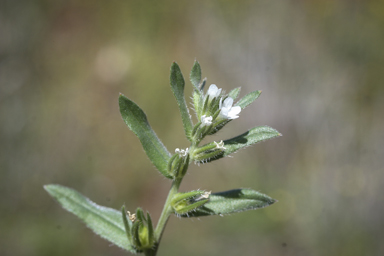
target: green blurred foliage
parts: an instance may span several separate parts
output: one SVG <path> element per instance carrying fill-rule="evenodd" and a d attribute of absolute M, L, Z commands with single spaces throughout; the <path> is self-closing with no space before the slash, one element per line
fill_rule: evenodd
<path fill-rule="evenodd" d="M 199 61 L 209 84 L 214 83 L 228 91 L 242 85 L 241 95 L 256 90 L 263 90 L 261 97 L 214 138 L 218 140 L 230 138 L 256 125 L 268 125 L 280 131 L 284 137 L 262 143 L 220 161 L 191 168 L 182 185 L 181 190 L 203 189 L 217 191 L 241 187 L 257 189 L 280 201 L 266 209 L 223 217 L 206 217 L 199 220 L 171 218 L 165 231 L 158 255 L 384 255 L 383 206 L 380 194 L 384 184 L 383 169 L 384 121 L 382 116 L 384 91 L 384 1 L 340 1 L 322 0 L 300 1 L 86 1 L 3 0 L 0 5 L 0 190 L 2 197 L 0 207 L 0 255 L 124 255 L 123 251 L 96 236 L 75 217 L 63 210 L 43 189 L 43 184 L 56 183 L 72 187 L 99 204 L 119 209 L 124 203 L 131 212 L 139 206 L 151 213 L 156 224 L 170 184 L 156 172 L 142 149 L 139 141 L 121 119 L 118 108 L 118 94 L 123 93 L 136 102 L 145 111 L 152 126 L 169 150 L 188 147 L 178 110 L 169 85 L 169 66 L 176 60 L 187 77 L 195 58 Z M 192 85 L 186 84 L 186 94 L 192 92 Z"/>

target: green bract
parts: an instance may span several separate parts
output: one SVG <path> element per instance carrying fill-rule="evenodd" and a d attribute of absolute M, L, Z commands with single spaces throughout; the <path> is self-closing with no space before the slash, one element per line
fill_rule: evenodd
<path fill-rule="evenodd" d="M 123 206 L 120 211 L 98 205 L 74 190 L 58 185 L 49 185 L 43 186 L 64 208 L 79 217 L 90 228 L 97 234 L 120 247 L 132 253 L 142 253 L 152 256 L 156 255 L 163 231 L 170 215 L 174 214 L 184 217 L 197 217 L 215 215 L 223 215 L 262 208 L 274 204 L 275 200 L 266 195 L 251 189 L 236 189 L 218 193 L 214 193 L 198 190 L 186 192 L 179 192 L 179 187 L 191 163 L 205 163 L 220 159 L 229 155 L 240 149 L 250 146 L 259 142 L 281 136 L 279 132 L 267 126 L 255 127 L 231 139 L 210 142 L 204 145 L 199 145 L 204 138 L 221 130 L 227 123 L 238 118 L 243 110 L 259 97 L 261 91 L 250 92 L 235 103 L 240 93 L 240 87 L 233 89 L 226 95 L 222 89 L 213 84 L 204 92 L 206 79 L 202 80 L 200 64 L 195 60 L 190 76 L 190 80 L 193 86 L 193 105 L 197 120 L 194 124 L 189 113 L 184 93 L 185 82 L 179 66 L 175 62 L 171 65 L 170 76 L 170 85 L 177 102 L 180 112 L 185 134 L 190 143 L 189 148 L 175 149 L 175 154 L 171 155 L 152 129 L 143 110 L 134 102 L 120 93 L 119 104 L 121 116 L 128 127 L 139 139 L 145 152 L 150 160 L 163 176 L 173 181 L 156 228 L 154 228 L 149 213 L 145 214 L 141 208 L 137 208 L 136 213 L 131 213 Z"/>

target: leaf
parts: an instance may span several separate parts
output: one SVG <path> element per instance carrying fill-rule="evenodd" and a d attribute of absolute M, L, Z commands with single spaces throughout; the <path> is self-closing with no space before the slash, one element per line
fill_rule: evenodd
<path fill-rule="evenodd" d="M 200 91 L 199 84 L 200 86 L 201 76 L 201 68 L 199 62 L 195 60 L 195 61 L 190 74 L 190 80 L 193 85 L 197 91 Z"/>
<path fill-rule="evenodd" d="M 243 109 L 249 105 L 259 97 L 262 91 L 254 91 L 250 93 L 249 93 L 239 100 L 235 105 L 236 106 L 240 106 L 242 110 Z"/>
<path fill-rule="evenodd" d="M 143 110 L 136 104 L 125 96 L 120 93 L 119 100 L 120 112 L 122 117 L 124 121 L 127 125 L 135 134 L 139 139 L 146 153 L 150 160 L 163 175 L 168 178 L 172 179 L 172 176 L 168 172 L 168 162 L 171 155 L 152 129 Z"/>
<path fill-rule="evenodd" d="M 239 88 L 236 88 L 230 91 L 228 95 L 230 97 L 234 100 L 236 100 L 240 92 L 241 88 L 242 87 L 237 87 Z"/>
<path fill-rule="evenodd" d="M 183 76 L 181 72 L 180 68 L 176 62 L 173 62 L 172 66 L 171 64 L 170 79 L 171 87 L 179 107 L 185 132 L 186 137 L 190 140 L 191 140 L 190 136 L 193 126 L 191 118 L 185 101 L 184 94 L 184 88 L 185 84 Z"/>
<path fill-rule="evenodd" d="M 182 215 L 182 217 L 197 217 L 213 215 L 221 215 L 235 213 L 249 210 L 253 210 L 265 207 L 271 205 L 277 201 L 266 195 L 251 189 L 236 189 L 212 194 L 209 197 L 209 201 L 202 206 L 198 208 L 194 211 L 187 214 L 189 215 Z"/>
<path fill-rule="evenodd" d="M 195 90 L 193 92 L 193 101 L 194 109 L 196 113 L 197 118 L 200 122 L 201 113 L 202 111 L 204 96 L 202 95 L 204 94 L 199 91 Z"/>
<path fill-rule="evenodd" d="M 238 150 L 256 143 L 270 139 L 280 136 L 282 136 L 278 131 L 270 127 L 266 126 L 258 126 L 260 127 L 255 127 L 244 133 L 238 136 L 228 140 L 225 140 L 224 143 L 225 151 L 224 156 L 226 156 Z"/>
<path fill-rule="evenodd" d="M 72 213 L 84 221 L 84 223 L 98 235 L 120 247 L 133 253 L 136 253 L 132 246 L 128 240 L 125 228 L 120 211 L 114 209 L 101 206 L 98 205 L 74 190 L 60 185 L 52 185 L 44 185 L 45 190 L 61 204 L 63 208 Z"/>
<path fill-rule="evenodd" d="M 222 158 L 227 156 L 241 149 L 249 146 L 259 142 L 274 138 L 282 135 L 276 130 L 270 127 L 266 126 L 258 126 L 260 127 L 255 127 L 244 133 L 236 137 L 223 141 L 224 143 L 225 150 L 220 154 L 211 159 L 207 159 L 206 162 L 208 162 Z"/>

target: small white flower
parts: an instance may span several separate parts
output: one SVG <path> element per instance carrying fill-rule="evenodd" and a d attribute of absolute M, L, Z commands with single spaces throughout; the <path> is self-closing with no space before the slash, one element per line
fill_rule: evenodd
<path fill-rule="evenodd" d="M 225 150 L 226 148 L 224 146 L 224 142 L 222 140 L 219 142 L 215 142 L 214 140 L 215 145 L 216 143 L 216 148 L 219 149 Z"/>
<path fill-rule="evenodd" d="M 208 94 L 211 99 L 212 99 L 216 97 L 220 96 L 222 89 L 220 88 L 219 90 L 218 88 L 215 84 L 211 84 L 207 92 L 207 96 Z"/>
<path fill-rule="evenodd" d="M 220 110 L 221 108 L 220 115 L 227 119 L 235 119 L 239 117 L 238 115 L 241 111 L 241 107 L 239 106 L 232 107 L 233 103 L 233 99 L 231 97 L 227 97 L 224 101 L 223 103 L 221 98 L 219 106 Z"/>
<path fill-rule="evenodd" d="M 175 149 L 175 153 L 179 154 L 180 157 L 185 157 L 189 152 L 189 148 L 184 149 L 186 150 L 177 148 Z"/>
<path fill-rule="evenodd" d="M 211 191 L 206 191 L 198 197 L 193 200 L 195 201 L 199 201 L 204 199 L 208 199 L 211 193 Z"/>
<path fill-rule="evenodd" d="M 201 118 L 201 122 L 203 126 L 207 126 L 212 124 L 212 118 L 213 120 L 212 116 L 208 116 L 208 117 L 205 115 L 204 114 Z"/>
<path fill-rule="evenodd" d="M 136 214 L 131 214 L 130 211 L 127 211 L 128 215 L 128 218 L 133 222 L 135 222 L 136 218 Z"/>

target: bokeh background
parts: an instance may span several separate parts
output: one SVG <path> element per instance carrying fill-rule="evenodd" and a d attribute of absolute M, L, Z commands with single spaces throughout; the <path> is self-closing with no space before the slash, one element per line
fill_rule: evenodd
<path fill-rule="evenodd" d="M 202 189 L 220 191 L 241 187 L 256 189 L 279 200 L 277 204 L 264 209 L 227 216 L 196 219 L 170 218 L 159 251 L 160 255 L 384 255 L 384 208 L 383 197 L 384 135 L 384 5 L 384 1 L 322 0 L 294 1 L 202 1 L 158 0 L 90 1 L 0 0 L 0 255 L 93 255 L 127 255 L 124 251 L 93 234 L 76 217 L 65 211 L 42 189 L 44 184 L 56 183 L 72 187 L 99 204 L 119 209 L 123 203 L 132 210 L 139 206 L 150 212 L 156 223 L 170 185 L 154 168 L 147 158 L 138 140 L 121 119 L 118 108 L 118 96 L 121 92 L 139 104 L 146 112 L 153 128 L 170 151 L 189 146 L 184 136 L 178 109 L 169 85 L 169 69 L 173 60 L 178 62 L 187 80 L 189 72 L 195 59 L 199 61 L 209 84 L 214 83 L 228 91 L 242 85 L 242 95 L 254 90 L 263 90 L 261 97 L 212 139 L 219 140 L 237 135 L 254 126 L 268 125 L 280 131 L 284 137 L 261 143 L 239 152 L 232 157 L 204 165 L 192 165 L 180 190 Z M 187 83 L 186 95 L 190 95 L 192 86 Z"/>

